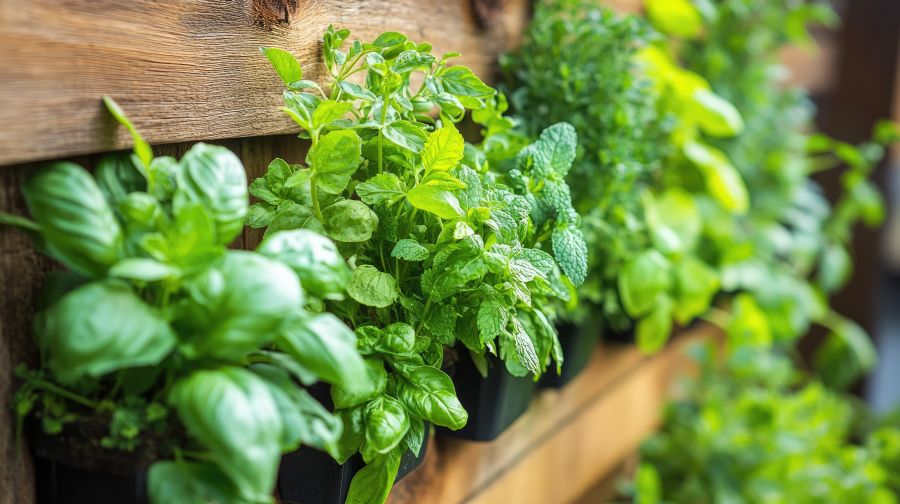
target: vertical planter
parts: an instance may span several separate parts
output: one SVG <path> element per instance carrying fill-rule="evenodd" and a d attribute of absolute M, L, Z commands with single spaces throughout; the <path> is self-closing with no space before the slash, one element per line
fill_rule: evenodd
<path fill-rule="evenodd" d="M 590 360 L 594 348 L 600 336 L 600 323 L 599 318 L 592 314 L 579 324 L 569 323 L 561 323 L 557 325 L 558 334 L 563 353 L 563 361 L 561 373 L 557 375 L 555 367 L 551 366 L 539 381 L 539 388 L 559 389 L 569 383 L 584 370 Z"/>
<path fill-rule="evenodd" d="M 327 453 L 305 446 L 294 452 L 283 456 L 280 464 L 277 488 L 280 502 L 286 504 L 344 504 L 352 478 L 365 465 L 360 455 L 355 455 L 343 464 L 338 464 Z M 427 453 L 427 446 L 430 435 L 430 425 L 426 423 L 423 444 L 418 456 L 413 456 L 407 449 L 402 456 L 396 482 L 421 465 Z M 331 410 L 333 408 L 328 385 L 317 384 L 309 389 L 310 394 Z"/>
<path fill-rule="evenodd" d="M 465 354 L 455 366 L 453 378 L 459 400 L 469 414 L 468 423 L 462 429 L 455 431 L 444 428 L 437 430 L 441 435 L 475 441 L 489 441 L 495 439 L 528 409 L 536 389 L 536 384 L 531 376 L 521 377 L 514 377 L 507 372 L 504 363 L 494 356 L 488 356 L 489 368 L 488 377 L 482 377 L 469 356 Z"/>

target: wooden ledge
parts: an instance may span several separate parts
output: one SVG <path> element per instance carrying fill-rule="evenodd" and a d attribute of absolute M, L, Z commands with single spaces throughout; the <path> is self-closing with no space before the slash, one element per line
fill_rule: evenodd
<path fill-rule="evenodd" d="M 620 465 L 657 426 L 662 408 L 679 376 L 691 370 L 692 365 L 684 350 L 692 343 L 715 340 L 720 332 L 708 325 L 701 325 L 682 334 L 663 351 L 653 356 L 644 356 L 634 348 L 616 347 L 598 347 L 586 370 L 564 389 L 540 391 L 528 412 L 494 442 L 478 443 L 445 438 L 432 440 L 423 466 L 396 485 L 389 500 L 390 504 L 438 504 L 515 502 L 521 504 L 573 501 L 587 492 L 600 480 Z"/>

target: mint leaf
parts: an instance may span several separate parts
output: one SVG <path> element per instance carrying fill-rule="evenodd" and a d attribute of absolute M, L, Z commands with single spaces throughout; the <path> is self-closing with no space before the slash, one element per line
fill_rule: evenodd
<path fill-rule="evenodd" d="M 410 239 L 403 239 L 396 243 L 391 253 L 391 256 L 408 261 L 425 261 L 430 255 L 428 249 L 414 240 Z"/>

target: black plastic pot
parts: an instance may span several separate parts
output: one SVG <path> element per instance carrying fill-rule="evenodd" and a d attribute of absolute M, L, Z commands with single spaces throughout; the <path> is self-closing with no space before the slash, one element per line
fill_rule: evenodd
<path fill-rule="evenodd" d="M 593 353 L 594 348 L 600 336 L 599 322 L 595 317 L 589 317 L 580 324 L 566 323 L 557 324 L 558 335 L 563 353 L 563 361 L 561 373 L 556 373 L 555 364 L 551 366 L 541 378 L 538 384 L 540 388 L 549 388 L 556 389 L 561 388 L 570 382 L 585 369 Z"/>
<path fill-rule="evenodd" d="M 453 369 L 453 378 L 458 398 L 469 415 L 467 425 L 460 430 L 454 431 L 444 428 L 437 428 L 440 435 L 474 441 L 490 441 L 496 438 L 527 410 L 536 389 L 536 384 L 531 376 L 515 377 L 508 373 L 503 362 L 494 356 L 488 356 L 489 368 L 488 377 L 482 377 L 469 356 L 465 353 Z"/>
<path fill-rule="evenodd" d="M 280 501 L 285 504 L 344 504 L 352 478 L 365 465 L 361 457 L 357 454 L 343 464 L 337 464 L 327 453 L 308 447 L 302 447 L 295 452 L 283 456 L 279 469 L 278 486 Z M 426 455 L 428 440 L 430 436 L 430 425 L 426 423 L 423 444 L 418 457 L 414 456 L 407 450 L 402 456 L 396 481 L 398 481 L 421 465 Z M 308 391 L 327 408 L 333 411 L 333 405 L 327 385 L 316 384 Z"/>
<path fill-rule="evenodd" d="M 144 504 L 148 502 L 146 482 L 147 469 L 156 455 L 147 451 L 131 453 L 107 450 L 95 445 L 101 437 L 95 430 L 103 425 L 89 422 L 68 425 L 63 432 L 57 435 L 46 435 L 34 421 L 29 426 L 29 437 L 33 449 L 37 503 L 42 504 L 90 504 L 112 502 L 127 504 Z"/>

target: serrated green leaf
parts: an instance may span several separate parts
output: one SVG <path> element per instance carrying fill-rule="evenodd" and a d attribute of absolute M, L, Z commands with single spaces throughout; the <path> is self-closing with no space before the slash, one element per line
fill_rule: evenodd
<path fill-rule="evenodd" d="M 408 261 L 426 261 L 430 255 L 428 249 L 414 240 L 410 239 L 403 239 L 396 243 L 391 253 L 391 256 Z"/>
<path fill-rule="evenodd" d="M 458 165 L 463 156 L 465 142 L 462 136 L 451 123 L 442 128 L 437 130 L 430 134 L 424 146 L 422 153 L 422 162 L 426 171 L 445 171 L 450 170 Z"/>
<path fill-rule="evenodd" d="M 580 230 L 570 225 L 555 227 L 552 233 L 552 245 L 554 257 L 563 271 L 567 275 L 574 285 L 578 286 L 583 283 L 587 275 L 587 246 Z"/>

